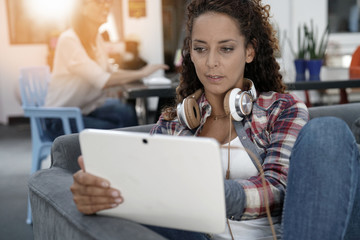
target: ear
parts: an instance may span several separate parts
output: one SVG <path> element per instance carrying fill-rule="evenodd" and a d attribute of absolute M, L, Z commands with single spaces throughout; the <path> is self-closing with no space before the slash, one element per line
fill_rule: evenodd
<path fill-rule="evenodd" d="M 85 6 L 81 8 L 80 13 L 81 15 L 86 16 L 87 16 L 88 12 L 88 10 L 86 6 Z"/>
<path fill-rule="evenodd" d="M 247 45 L 246 52 L 246 63 L 251 63 L 253 60 L 255 56 L 255 51 L 254 47 L 252 43 L 250 43 Z"/>

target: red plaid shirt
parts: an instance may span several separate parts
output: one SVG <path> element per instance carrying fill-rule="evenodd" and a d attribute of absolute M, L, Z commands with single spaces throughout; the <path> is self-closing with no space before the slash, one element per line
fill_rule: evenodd
<path fill-rule="evenodd" d="M 290 155 L 296 139 L 301 129 L 307 122 L 309 117 L 307 108 L 304 103 L 295 98 L 289 94 L 282 94 L 274 92 L 267 92 L 260 95 L 253 107 L 252 114 L 244 119 L 244 127 L 248 136 L 257 147 L 263 161 L 263 169 L 267 183 L 267 190 L 269 203 L 273 216 L 281 214 L 287 182 Z M 263 186 L 260 176 L 258 175 L 245 179 L 238 179 L 236 180 L 244 189 L 246 197 L 246 204 L 241 220 L 252 219 L 266 216 Z M 170 121 L 166 121 L 161 117 L 150 133 L 157 134 L 164 134 L 184 136 L 185 135 L 192 135 L 197 136 L 201 131 L 206 119 L 211 113 L 211 107 L 204 94 L 198 100 L 202 115 L 200 126 L 196 130 L 192 131 L 179 123 L 177 119 Z"/>

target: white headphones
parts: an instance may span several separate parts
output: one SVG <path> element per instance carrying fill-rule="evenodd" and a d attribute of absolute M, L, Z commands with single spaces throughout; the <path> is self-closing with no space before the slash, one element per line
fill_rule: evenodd
<path fill-rule="evenodd" d="M 232 89 L 227 92 L 224 99 L 224 108 L 226 114 L 231 114 L 233 120 L 238 121 L 242 121 L 244 117 L 250 114 L 253 106 L 253 102 L 257 100 L 257 95 L 255 87 L 253 83 L 250 79 L 244 78 L 244 86 L 250 90 L 246 91 L 242 91 L 241 89 L 237 88 Z M 201 96 L 203 90 L 199 89 L 197 91 L 184 99 L 183 102 L 177 105 L 177 115 L 179 120 L 181 124 L 186 125 L 190 129 L 194 129 L 200 125 L 200 120 L 201 116 L 199 107 L 197 103 L 198 98 Z"/>

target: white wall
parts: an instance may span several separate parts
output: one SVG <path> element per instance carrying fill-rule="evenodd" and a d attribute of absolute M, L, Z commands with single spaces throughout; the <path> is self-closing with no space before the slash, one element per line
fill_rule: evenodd
<path fill-rule="evenodd" d="M 128 1 L 123 1 L 124 30 L 124 35 L 125 39 L 129 37 L 136 36 L 140 41 L 139 52 L 141 53 L 141 57 L 149 63 L 164 63 L 163 48 L 163 40 L 162 17 L 162 0 L 146 0 L 146 16 L 141 18 L 130 18 L 128 8 Z"/>
<path fill-rule="evenodd" d="M 273 17 L 281 31 L 287 30 L 286 31 L 291 40 L 296 52 L 297 44 L 297 28 L 300 24 L 309 23 L 312 18 L 317 27 L 319 32 L 319 38 L 327 24 L 328 20 L 327 12 L 328 8 L 328 0 L 266 0 L 263 2 L 270 4 Z M 336 52 L 332 49 L 328 49 L 330 54 L 346 55 L 351 56 L 359 44 L 360 46 L 360 33 L 335 33 L 337 34 L 330 33 L 328 46 L 336 46 Z M 289 80 L 286 77 L 291 77 L 294 73 L 293 65 L 291 63 L 293 58 L 287 43 L 286 43 L 283 50 L 284 52 L 284 61 L 286 72 L 289 76 L 285 75 L 285 80 Z"/>
<path fill-rule="evenodd" d="M 0 123 L 7 124 L 8 122 L 8 117 L 13 116 L 22 116 L 23 113 L 19 99 L 17 95 L 18 89 L 18 83 L 19 69 L 24 66 L 41 65 L 46 64 L 47 50 L 47 45 L 10 45 L 8 25 L 7 21 L 6 2 L 5 0 L 0 0 Z"/>
<path fill-rule="evenodd" d="M 291 5 L 291 1 L 287 0 L 265 0 L 264 3 L 269 4 L 271 8 L 270 11 L 271 17 L 271 21 L 274 27 L 278 32 L 279 43 L 281 52 L 281 58 L 277 58 L 280 65 L 282 74 L 285 82 L 292 81 L 292 65 L 287 63 L 292 63 L 292 57 L 290 49 L 284 36 L 291 39 L 292 31 L 291 33 L 292 26 L 291 9 L 292 11 Z"/>
<path fill-rule="evenodd" d="M 128 1 L 123 1 L 124 30 L 124 39 L 135 36 L 135 38 L 140 39 L 139 51 L 142 59 L 143 59 L 150 64 L 164 63 L 163 44 L 162 10 L 162 0 L 146 0 L 146 16 L 139 18 L 130 18 L 128 8 Z M 152 97 L 148 99 L 147 105 L 149 109 L 154 111 L 157 107 L 158 101 L 158 97 Z M 151 75 L 154 76 L 163 76 L 165 72 L 161 70 Z"/>
<path fill-rule="evenodd" d="M 265 0 L 264 3 L 271 5 L 271 14 L 273 18 L 272 21 L 275 22 L 275 26 L 278 26 L 278 30 L 280 33 L 280 44 L 282 55 L 280 59 L 278 59 L 285 82 L 289 82 L 294 81 L 295 73 L 293 62 L 294 57 L 290 49 L 289 43 L 284 39 L 285 31 L 287 38 L 289 38 L 295 51 L 297 51 L 297 29 L 299 25 L 305 23 L 310 24 L 310 20 L 312 19 L 318 28 L 321 35 L 324 28 L 325 29 L 327 22 L 327 0 Z"/>

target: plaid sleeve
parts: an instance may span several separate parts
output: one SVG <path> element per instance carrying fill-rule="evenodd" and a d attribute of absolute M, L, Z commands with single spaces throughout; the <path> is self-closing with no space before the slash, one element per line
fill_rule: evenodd
<path fill-rule="evenodd" d="M 301 129 L 308 121 L 308 113 L 307 108 L 302 102 L 292 101 L 280 101 L 267 117 L 268 123 L 267 127 L 268 135 L 268 146 L 266 146 L 266 153 L 262 167 L 265 175 L 267 193 L 272 215 L 279 215 L 282 210 L 283 202 L 286 188 L 290 154 Z M 241 218 L 243 220 L 258 218 L 266 215 L 263 184 L 260 175 L 244 180 L 235 180 L 242 185 L 245 191 L 246 198 L 246 202 L 243 214 Z"/>
<path fill-rule="evenodd" d="M 172 135 L 176 135 L 176 132 L 180 131 L 179 130 L 179 125 L 178 121 L 168 121 L 164 119 L 162 115 L 161 115 L 159 119 L 152 129 L 151 128 L 150 134 L 161 134 Z"/>

